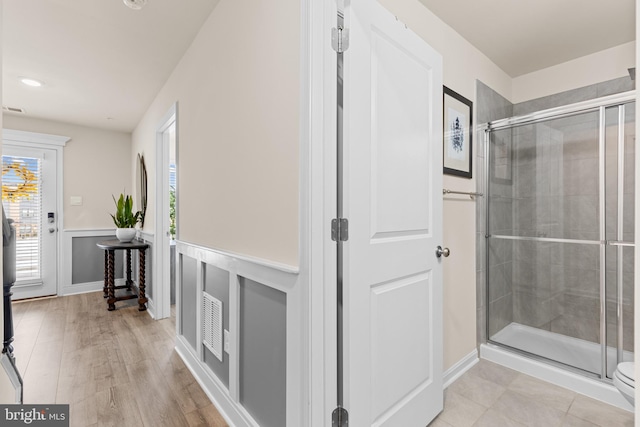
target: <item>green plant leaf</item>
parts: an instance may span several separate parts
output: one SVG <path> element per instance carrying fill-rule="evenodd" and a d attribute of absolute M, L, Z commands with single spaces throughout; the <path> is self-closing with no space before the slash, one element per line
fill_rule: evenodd
<path fill-rule="evenodd" d="M 132 196 L 121 194 L 117 201 L 112 195 L 116 208 L 115 216 L 114 214 L 110 214 L 117 228 L 133 228 L 140 221 L 141 211 L 133 212 L 133 200 Z"/>

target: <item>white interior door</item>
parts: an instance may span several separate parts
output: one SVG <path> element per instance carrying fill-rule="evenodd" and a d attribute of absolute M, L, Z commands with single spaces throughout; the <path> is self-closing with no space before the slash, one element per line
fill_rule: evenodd
<path fill-rule="evenodd" d="M 346 25 L 350 32 L 350 45 L 344 55 L 345 72 L 344 81 L 345 216 L 349 221 L 349 237 L 344 247 L 345 331 L 345 407 L 349 413 L 349 426 L 425 426 L 442 410 L 443 400 L 442 376 L 442 267 L 435 250 L 442 242 L 442 57 L 376 2 L 369 0 L 352 0 L 345 11 Z"/>
<path fill-rule="evenodd" d="M 3 148 L 3 207 L 8 218 L 13 219 L 16 230 L 16 283 L 12 289 L 13 295 L 12 300 L 52 295 L 57 294 L 57 245 L 58 225 L 56 172 L 57 162 L 57 153 L 56 149 L 28 148 L 5 144 Z"/>

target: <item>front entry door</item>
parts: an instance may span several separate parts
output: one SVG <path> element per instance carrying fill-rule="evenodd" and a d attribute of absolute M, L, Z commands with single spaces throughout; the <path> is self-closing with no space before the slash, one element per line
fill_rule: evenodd
<path fill-rule="evenodd" d="M 2 185 L 3 189 L 3 205 L 7 218 L 13 219 L 16 230 L 16 282 L 12 290 L 14 300 L 57 294 L 57 247 L 58 221 L 56 208 L 57 192 L 56 177 L 57 151 L 52 149 L 28 148 L 5 144 L 2 151 L 3 169 Z"/>
<path fill-rule="evenodd" d="M 349 426 L 426 426 L 443 408 L 442 371 L 442 266 L 435 250 L 442 242 L 442 57 L 374 0 L 352 0 L 345 10 L 345 26 L 350 31 L 349 46 L 344 55 L 344 216 L 349 220 L 349 238 L 344 244 L 344 318 L 345 322 L 344 359 L 344 406 L 349 414 Z"/>

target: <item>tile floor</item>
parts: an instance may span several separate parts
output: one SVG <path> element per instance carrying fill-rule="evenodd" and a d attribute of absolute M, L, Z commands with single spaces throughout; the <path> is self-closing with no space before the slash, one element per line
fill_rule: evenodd
<path fill-rule="evenodd" d="M 634 414 L 589 398 L 564 388 L 556 386 L 491 362 L 481 360 L 477 364 L 464 374 L 445 391 L 444 411 L 428 427 L 552 427 L 556 426 L 585 427 L 597 426 L 602 427 L 634 427 Z"/>

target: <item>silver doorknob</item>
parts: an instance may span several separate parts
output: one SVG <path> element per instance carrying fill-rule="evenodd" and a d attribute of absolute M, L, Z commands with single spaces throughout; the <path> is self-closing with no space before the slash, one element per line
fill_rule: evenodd
<path fill-rule="evenodd" d="M 443 256 L 445 257 L 449 257 L 450 253 L 450 249 L 448 248 L 443 248 L 440 246 L 438 246 L 436 250 L 436 256 L 439 258 Z"/>
<path fill-rule="evenodd" d="M 49 228 L 49 230 L 47 230 L 51 233 L 54 233 L 55 232 L 55 228 Z"/>

